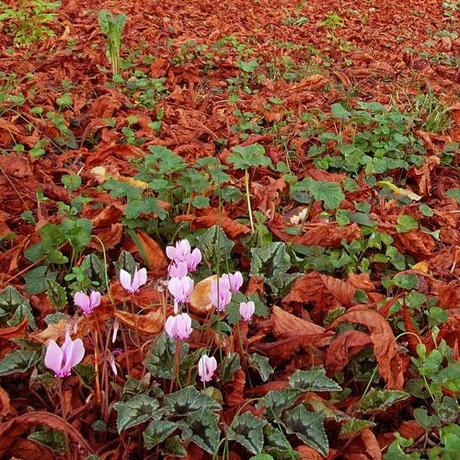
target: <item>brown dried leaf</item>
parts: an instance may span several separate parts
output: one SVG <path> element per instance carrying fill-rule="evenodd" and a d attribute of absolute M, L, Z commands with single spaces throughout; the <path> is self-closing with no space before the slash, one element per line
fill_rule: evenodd
<path fill-rule="evenodd" d="M 367 327 L 370 332 L 370 338 L 373 345 L 374 351 L 379 367 L 379 371 L 381 375 L 386 381 L 389 389 L 402 389 L 404 384 L 404 376 L 402 370 L 401 358 L 398 354 L 398 347 L 391 327 L 387 321 L 377 312 L 364 307 L 358 306 L 350 309 L 331 324 L 330 329 L 335 328 L 339 325 L 346 322 L 360 324 Z"/>

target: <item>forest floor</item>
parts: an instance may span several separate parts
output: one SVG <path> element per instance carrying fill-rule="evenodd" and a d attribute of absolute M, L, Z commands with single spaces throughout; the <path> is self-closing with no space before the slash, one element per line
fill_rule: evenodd
<path fill-rule="evenodd" d="M 208 458 L 239 459 L 454 460 L 460 457 L 460 330 L 460 0 L 303 0 L 160 0 L 25 2 L 5 1 L 0 10 L 0 458 L 45 459 L 75 458 L 100 459 Z M 187 267 L 195 288 L 179 308 L 193 319 L 193 332 L 182 341 L 163 329 L 168 316 L 176 319 L 165 247 L 183 238 L 200 250 L 203 260 L 197 269 Z M 85 354 L 64 379 L 54 376 L 45 357 L 53 341 L 60 344 L 71 337 L 84 343 Z M 214 310 L 210 295 L 216 276 L 237 271 L 243 273 L 241 292 L 231 294 L 223 313 Z M 119 276 L 123 268 L 134 278 L 135 268 L 147 267 L 147 283 L 130 293 Z M 101 303 L 89 314 L 82 314 L 75 293 L 101 292 Z M 217 368 L 204 386 L 197 364 L 204 354 L 217 358 Z M 246 322 L 240 302 L 255 302 L 255 315 Z"/>

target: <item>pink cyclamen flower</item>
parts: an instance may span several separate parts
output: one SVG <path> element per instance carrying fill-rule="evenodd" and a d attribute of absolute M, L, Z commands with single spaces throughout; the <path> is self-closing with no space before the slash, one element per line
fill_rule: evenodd
<path fill-rule="evenodd" d="M 81 362 L 85 353 L 85 349 L 81 339 L 72 340 L 69 334 L 67 333 L 63 344 L 60 348 L 55 341 L 51 340 L 48 345 L 47 348 L 44 361 L 46 368 L 53 370 L 56 378 L 62 378 L 70 375 L 71 369 Z"/>
<path fill-rule="evenodd" d="M 177 313 L 178 303 L 187 303 L 190 299 L 194 286 L 193 280 L 189 276 L 185 276 L 181 278 L 174 277 L 169 280 L 168 285 L 168 289 L 171 294 L 174 298 L 174 312 Z"/>
<path fill-rule="evenodd" d="M 239 311 L 241 316 L 244 321 L 250 321 L 255 311 L 255 305 L 253 301 L 250 301 L 246 302 L 241 302 L 240 304 Z"/>
<path fill-rule="evenodd" d="M 169 259 L 175 261 L 185 261 L 186 257 L 191 253 L 191 247 L 189 241 L 185 239 L 176 242 L 175 246 L 166 246 L 166 254 Z"/>
<path fill-rule="evenodd" d="M 165 329 L 170 339 L 175 339 L 186 340 L 190 335 L 193 330 L 191 326 L 192 323 L 191 318 L 187 313 L 184 313 L 173 316 L 169 316 L 166 321 L 165 325 Z"/>
<path fill-rule="evenodd" d="M 125 290 L 132 294 L 138 291 L 140 287 L 146 284 L 147 278 L 147 272 L 145 268 L 143 268 L 138 271 L 136 266 L 133 276 L 128 272 L 123 269 L 120 270 L 120 282 Z"/>
<path fill-rule="evenodd" d="M 187 262 L 183 261 L 179 261 L 179 262 L 174 261 L 169 265 L 168 272 L 169 276 L 172 278 L 182 278 L 188 274 Z"/>
<path fill-rule="evenodd" d="M 224 311 L 225 307 L 229 304 L 231 300 L 232 294 L 230 290 L 230 285 L 227 277 L 225 276 L 211 282 L 211 292 L 209 298 L 213 306 L 219 311 Z"/>
<path fill-rule="evenodd" d="M 86 316 L 90 315 L 94 310 L 94 309 L 100 305 L 101 301 L 101 296 L 100 292 L 96 291 L 91 291 L 89 296 L 82 291 L 77 291 L 74 295 L 73 299 L 75 304 L 81 309 Z"/>
<path fill-rule="evenodd" d="M 200 359 L 198 363 L 198 373 L 203 383 L 209 382 L 211 380 L 214 373 L 217 368 L 217 360 L 213 357 L 208 357 L 207 355 L 203 355 Z"/>
<path fill-rule="evenodd" d="M 194 272 L 202 260 L 202 256 L 201 252 L 198 248 L 194 248 L 192 252 L 185 257 L 185 261 L 189 272 Z"/>
<path fill-rule="evenodd" d="M 241 272 L 238 271 L 232 274 L 227 274 L 223 275 L 223 277 L 228 278 L 230 290 L 233 294 L 238 293 L 243 284 L 243 278 Z"/>

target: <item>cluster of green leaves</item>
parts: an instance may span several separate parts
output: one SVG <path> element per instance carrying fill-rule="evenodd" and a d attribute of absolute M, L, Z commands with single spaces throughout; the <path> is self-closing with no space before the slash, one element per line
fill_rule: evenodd
<path fill-rule="evenodd" d="M 44 0 L 32 0 L 28 2 L 20 2 L 17 8 L 0 1 L 0 22 L 7 21 L 7 26 L 13 35 L 15 44 L 28 46 L 33 43 L 54 35 L 53 31 L 48 25 L 58 17 L 54 10 L 60 7 L 61 1 L 51 2 Z"/>
<path fill-rule="evenodd" d="M 407 169 L 412 165 L 422 165 L 424 158 L 424 149 L 420 140 L 412 133 L 413 119 L 397 110 L 389 110 L 382 104 L 375 102 L 369 103 L 358 101 L 358 110 L 350 110 L 340 103 L 336 103 L 331 106 L 332 117 L 339 121 L 342 126 L 352 125 L 357 131 L 350 143 L 344 143 L 343 135 L 328 131 L 321 133 L 318 137 L 319 144 L 311 145 L 308 154 L 313 160 L 315 166 L 321 169 L 346 171 L 356 175 L 363 169 L 366 174 L 381 174 L 396 169 Z M 334 144 L 334 155 L 329 154 L 331 143 Z"/>
<path fill-rule="evenodd" d="M 148 450 L 158 446 L 163 454 L 185 456 L 186 452 L 182 442 L 192 442 L 210 454 L 216 455 L 223 443 L 236 442 L 252 454 L 258 455 L 264 452 L 277 458 L 298 457 L 291 446 L 287 436 L 294 435 L 326 456 L 329 448 L 327 436 L 323 425 L 325 416 L 322 412 L 310 411 L 302 404 L 295 404 L 304 393 L 311 391 L 341 391 L 340 386 L 326 377 L 323 369 L 313 369 L 308 371 L 298 371 L 289 378 L 290 389 L 280 391 L 272 391 L 259 401 L 258 407 L 265 412 L 265 418 L 255 416 L 249 412 L 236 415 L 231 423 L 222 430 L 220 421 L 217 413 L 222 409 L 220 402 L 221 395 L 217 389 L 210 387 L 201 392 L 192 386 L 187 386 L 167 396 L 156 386 L 130 378 L 122 391 L 122 400 L 113 406 L 118 413 L 117 426 L 119 433 L 146 422 L 150 422 L 143 432 L 144 443 Z M 152 355 L 147 362 L 148 368 L 155 375 L 170 379 L 170 367 L 166 366 L 158 352 L 163 353 L 169 348 L 169 353 L 174 353 L 174 344 L 164 337 L 159 337 L 160 345 L 155 345 Z M 239 367 L 238 355 L 234 353 L 223 359 L 221 375 L 224 380 L 231 380 L 234 373 Z"/>

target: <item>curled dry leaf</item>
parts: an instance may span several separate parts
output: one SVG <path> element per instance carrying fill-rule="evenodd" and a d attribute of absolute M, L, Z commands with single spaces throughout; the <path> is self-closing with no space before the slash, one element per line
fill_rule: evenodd
<path fill-rule="evenodd" d="M 353 307 L 341 316 L 331 324 L 330 329 L 335 328 L 341 324 L 346 323 L 354 323 L 362 325 L 368 328 L 370 332 L 370 339 L 373 345 L 374 351 L 379 367 L 380 374 L 385 380 L 389 389 L 402 389 L 404 384 L 404 378 L 401 359 L 398 353 L 398 347 L 391 327 L 387 321 L 377 312 L 363 307 Z"/>
<path fill-rule="evenodd" d="M 211 287 L 212 281 L 217 280 L 217 275 L 212 275 L 197 283 L 194 287 L 193 291 L 190 298 L 190 305 L 192 309 L 195 313 L 205 315 L 209 313 L 213 308 L 209 298 L 211 291 Z"/>
<path fill-rule="evenodd" d="M 162 308 L 155 311 L 151 311 L 144 315 L 138 314 L 133 314 L 133 313 L 120 310 L 115 310 L 115 315 L 120 321 L 122 323 L 131 329 L 138 329 L 138 331 L 144 334 L 157 334 L 163 330 L 165 320 Z"/>
<path fill-rule="evenodd" d="M 15 446 L 18 438 L 30 428 L 40 425 L 45 425 L 50 428 L 56 430 L 63 431 L 68 434 L 69 438 L 75 443 L 84 448 L 88 454 L 94 453 L 92 448 L 80 433 L 80 432 L 62 418 L 54 414 L 44 411 L 34 411 L 36 412 L 27 413 L 16 417 L 7 422 L 0 424 L 0 458 L 6 458 L 10 449 Z"/>
<path fill-rule="evenodd" d="M 164 253 L 159 244 L 148 235 L 141 231 L 137 231 L 136 233 L 142 245 L 148 267 L 154 276 L 158 277 L 164 275 L 168 266 L 168 262 Z"/>
<path fill-rule="evenodd" d="M 371 430 L 367 429 L 361 431 L 358 437 L 353 440 L 346 448 L 342 458 L 349 460 L 381 460 L 382 458 L 381 448 L 375 436 Z"/>
<path fill-rule="evenodd" d="M 219 216 L 217 210 L 212 209 L 212 211 L 206 215 L 198 217 L 193 220 L 193 227 L 198 228 L 204 227 L 207 228 L 211 227 L 214 225 L 220 225 L 224 231 L 231 239 L 235 239 L 243 235 L 250 233 L 250 228 L 236 221 L 225 215 Z"/>
<path fill-rule="evenodd" d="M 29 319 L 25 318 L 19 324 L 15 326 L 11 326 L 3 328 L 0 328 L 0 338 L 3 339 L 8 340 L 13 338 L 22 337 L 25 335 L 25 332 L 28 326 L 28 320 Z"/>
<path fill-rule="evenodd" d="M 346 366 L 350 359 L 360 352 L 363 348 L 371 344 L 370 336 L 364 332 L 353 330 L 347 331 L 335 337 L 329 347 L 327 351 L 325 365 L 327 370 L 330 375 L 333 375 L 339 372 Z"/>

